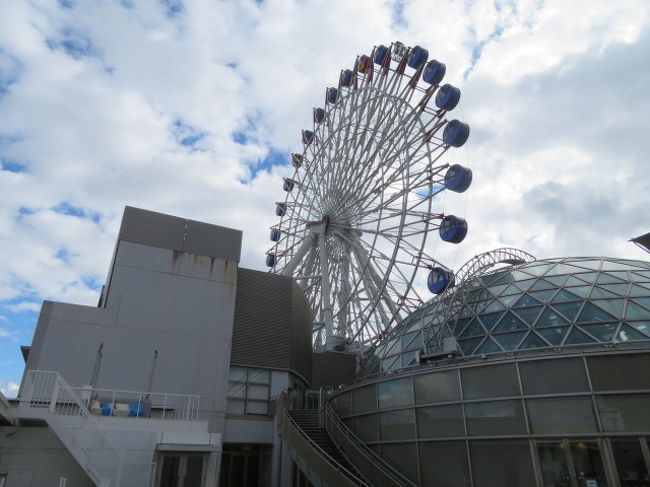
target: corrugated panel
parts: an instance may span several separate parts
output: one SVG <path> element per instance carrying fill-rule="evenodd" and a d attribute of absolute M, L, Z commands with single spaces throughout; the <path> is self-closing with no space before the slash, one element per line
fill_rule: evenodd
<path fill-rule="evenodd" d="M 174 250 L 183 250 L 183 245 L 186 223 L 185 219 L 137 208 L 127 206 L 125 208 L 118 239 L 135 243 Z"/>
<path fill-rule="evenodd" d="M 184 248 L 186 252 L 213 257 L 223 258 L 239 262 L 240 258 L 242 235 L 241 231 L 219 226 L 196 221 L 188 219 Z"/>
<path fill-rule="evenodd" d="M 356 358 L 355 354 L 335 352 L 326 352 L 322 353 L 312 353 L 312 381 L 311 388 L 326 387 L 333 387 L 351 382 L 356 377 Z"/>
<path fill-rule="evenodd" d="M 231 362 L 235 364 L 292 370 L 309 380 L 311 373 L 311 363 L 304 362 L 304 357 L 311 353 L 310 334 L 311 321 L 306 322 L 303 317 L 308 315 L 304 312 L 294 318 L 294 310 L 303 304 L 294 305 L 293 280 L 289 277 L 245 269 L 239 269 L 238 274 L 231 356 Z"/>

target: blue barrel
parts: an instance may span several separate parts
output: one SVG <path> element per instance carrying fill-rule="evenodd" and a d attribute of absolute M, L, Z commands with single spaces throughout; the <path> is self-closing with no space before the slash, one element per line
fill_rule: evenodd
<path fill-rule="evenodd" d="M 454 147 L 460 147 L 466 143 L 470 133 L 470 129 L 468 125 L 455 119 L 447 123 L 443 133 L 443 142 Z"/>
<path fill-rule="evenodd" d="M 374 61 L 377 64 L 382 65 L 388 54 L 388 49 L 385 45 L 381 45 L 376 48 L 375 52 Z"/>
<path fill-rule="evenodd" d="M 281 233 L 281 231 L 280 230 L 276 228 L 272 228 L 270 232 L 270 240 L 276 242 L 280 239 Z"/>
<path fill-rule="evenodd" d="M 139 402 L 131 403 L 128 404 L 129 411 L 128 416 L 131 417 L 144 417 L 144 411 L 145 407 L 144 402 L 140 401 Z"/>
<path fill-rule="evenodd" d="M 416 46 L 411 49 L 408 61 L 408 65 L 412 68 L 417 69 L 428 60 L 428 51 L 420 46 Z"/>
<path fill-rule="evenodd" d="M 327 95 L 326 93 L 327 102 L 330 103 L 334 104 L 337 102 L 338 98 L 338 89 L 336 88 L 331 87 L 327 89 Z"/>
<path fill-rule="evenodd" d="M 314 135 L 314 133 L 310 131 L 306 130 L 302 130 L 302 138 L 303 144 L 307 145 L 311 143 L 313 139 Z"/>
<path fill-rule="evenodd" d="M 285 215 L 286 213 L 286 204 L 284 203 L 276 203 L 276 205 L 275 212 L 277 216 L 281 217 Z"/>
<path fill-rule="evenodd" d="M 286 192 L 291 192 L 293 189 L 296 183 L 295 181 L 289 178 L 282 178 L 284 179 L 283 184 L 283 190 Z"/>
<path fill-rule="evenodd" d="M 303 162 L 303 158 L 302 154 L 292 153 L 292 163 L 293 167 L 297 168 L 301 167 L 301 166 Z"/>
<path fill-rule="evenodd" d="M 323 121 L 325 117 L 325 110 L 322 108 L 314 108 L 313 113 L 313 119 L 315 123 L 319 124 L 319 123 L 323 122 Z"/>
<path fill-rule="evenodd" d="M 463 241 L 467 234 L 468 226 L 465 219 L 451 215 L 447 215 L 442 220 L 439 229 L 439 233 L 442 240 L 452 243 L 459 243 Z"/>
<path fill-rule="evenodd" d="M 275 258 L 275 254 L 267 254 L 266 257 L 266 266 L 268 267 L 272 267 L 274 266 L 276 261 Z"/>
<path fill-rule="evenodd" d="M 100 403 L 101 411 L 101 415 L 104 416 L 113 416 L 113 412 L 112 403 L 106 402 L 102 402 Z"/>
<path fill-rule="evenodd" d="M 430 84 L 435 85 L 439 84 L 444 77 L 446 73 L 446 65 L 434 59 L 429 61 L 425 67 L 423 73 L 422 79 L 426 82 Z"/>
<path fill-rule="evenodd" d="M 444 84 L 438 91 L 436 95 L 435 102 L 438 107 L 443 110 L 450 111 L 454 109 L 457 105 L 460 99 L 461 94 L 460 89 L 455 87 L 450 84 Z"/>
<path fill-rule="evenodd" d="M 434 267 L 429 274 L 427 284 L 431 293 L 436 294 L 440 294 L 446 289 L 455 285 L 455 277 L 452 272 L 440 267 Z"/>
<path fill-rule="evenodd" d="M 344 70 L 341 74 L 341 80 L 340 78 L 341 86 L 346 87 L 350 87 L 352 84 L 353 78 L 353 74 L 352 70 L 347 69 L 349 70 Z"/>
<path fill-rule="evenodd" d="M 459 164 L 455 164 L 449 167 L 445 175 L 444 181 L 446 189 L 454 192 L 461 193 L 467 190 L 471 184 L 472 180 L 472 170 Z"/>

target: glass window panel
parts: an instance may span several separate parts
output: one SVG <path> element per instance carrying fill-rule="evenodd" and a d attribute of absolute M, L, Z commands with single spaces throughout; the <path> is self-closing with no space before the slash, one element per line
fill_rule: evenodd
<path fill-rule="evenodd" d="M 523 434 L 527 433 L 522 403 L 521 400 L 508 400 L 501 401 L 474 403 L 465 403 L 465 413 L 467 424 L 468 435 L 473 436 L 501 435 L 512 434 Z"/>
<path fill-rule="evenodd" d="M 523 391 L 525 395 L 545 394 L 579 392 L 587 392 L 589 389 L 587 378 L 583 362 L 581 358 L 566 358 L 562 359 L 553 359 L 545 360 L 523 361 L 519 363 L 519 367 L 522 383 Z"/>
<path fill-rule="evenodd" d="M 496 280 L 492 283 L 497 284 L 501 284 L 514 282 L 515 278 L 512 275 L 510 271 L 505 271 L 504 275 L 497 280 Z"/>
<path fill-rule="evenodd" d="M 246 394 L 246 383 L 229 382 L 228 390 L 227 393 L 227 397 L 240 398 L 245 398 Z"/>
<path fill-rule="evenodd" d="M 646 309 L 650 309 L 650 297 L 638 297 L 633 300 L 635 303 L 640 305 L 646 308 Z"/>
<path fill-rule="evenodd" d="M 515 314 L 519 317 L 526 323 L 530 326 L 532 326 L 536 319 L 540 314 L 544 306 L 534 306 L 536 307 L 522 308 L 513 310 Z"/>
<path fill-rule="evenodd" d="M 620 296 L 616 294 L 609 291 L 596 286 L 595 285 L 590 294 L 590 299 L 609 298 L 617 298 Z"/>
<path fill-rule="evenodd" d="M 378 400 L 379 408 L 382 409 L 392 407 L 411 405 L 413 404 L 413 397 L 411 379 L 410 377 L 380 382 L 377 384 L 378 394 Z"/>
<path fill-rule="evenodd" d="M 580 300 L 582 298 L 581 297 L 577 295 L 566 290 L 562 289 L 555 296 L 552 300 L 553 303 L 558 303 L 572 301 Z"/>
<path fill-rule="evenodd" d="M 583 332 L 577 327 L 574 327 L 569 334 L 565 342 L 566 345 L 575 345 L 587 343 L 591 343 L 595 342 L 595 340 Z"/>
<path fill-rule="evenodd" d="M 555 487 L 571 487 L 570 474 L 567 451 L 570 447 L 567 443 L 558 441 L 548 442 L 537 441 L 537 454 L 539 462 L 543 485 Z"/>
<path fill-rule="evenodd" d="M 596 270 L 600 270 L 602 261 L 600 260 L 587 260 L 585 261 L 581 261 L 576 263 L 576 265 L 590 269 Z"/>
<path fill-rule="evenodd" d="M 555 289 L 557 286 L 542 279 L 539 279 L 532 287 L 531 285 L 530 291 L 537 291 L 542 290 Z"/>
<path fill-rule="evenodd" d="M 402 410 L 396 410 L 379 413 L 380 436 L 381 440 L 392 440 L 415 439 L 415 421 L 413 409 L 404 409 Z"/>
<path fill-rule="evenodd" d="M 552 345 L 560 345 L 569 327 L 556 327 L 554 328 L 549 328 L 537 329 L 537 332 Z"/>
<path fill-rule="evenodd" d="M 466 338 L 475 336 L 479 335 L 483 335 L 486 333 L 478 320 L 474 318 L 460 335 L 459 338 Z"/>
<path fill-rule="evenodd" d="M 529 279 L 519 280 L 515 282 L 515 284 L 520 290 L 525 292 L 526 291 L 537 281 L 536 277 L 535 279 Z"/>
<path fill-rule="evenodd" d="M 505 307 L 500 301 L 496 300 L 494 300 L 487 306 L 483 312 L 487 313 L 499 311 L 505 309 Z"/>
<path fill-rule="evenodd" d="M 419 443 L 420 456 L 421 486 L 471 487 L 466 445 L 465 442 L 428 442 L 430 443 Z"/>
<path fill-rule="evenodd" d="M 245 414 L 245 400 L 227 399 L 226 406 L 226 412 L 229 414 Z"/>
<path fill-rule="evenodd" d="M 447 402 L 460 400 L 460 388 L 458 378 L 458 374 L 456 370 L 425 374 L 417 375 L 413 377 L 415 392 L 416 404 L 440 402 Z"/>
<path fill-rule="evenodd" d="M 568 288 L 569 291 L 581 297 L 582 298 L 586 298 L 589 294 L 592 288 L 591 286 L 579 286 L 575 287 L 572 287 Z"/>
<path fill-rule="evenodd" d="M 494 335 L 493 338 L 500 343 L 502 347 L 506 350 L 512 350 L 516 349 L 518 344 L 519 344 L 526 333 L 524 330 L 520 332 L 516 332 Z"/>
<path fill-rule="evenodd" d="M 623 306 L 626 300 L 622 299 L 610 299 L 606 300 L 592 300 L 593 304 L 617 317 L 622 316 Z"/>
<path fill-rule="evenodd" d="M 565 316 L 569 321 L 573 321 L 578 311 L 581 307 L 583 302 L 579 301 L 580 302 L 559 303 L 553 305 L 553 309 Z"/>
<path fill-rule="evenodd" d="M 600 417 L 603 430 L 607 432 L 650 432 L 650 394 L 642 394 L 640 395 L 630 395 L 598 396 L 596 402 Z"/>
<path fill-rule="evenodd" d="M 395 369 L 398 368 L 398 363 L 399 356 L 393 356 L 382 360 L 381 365 L 383 371 L 390 371 Z"/>
<path fill-rule="evenodd" d="M 549 270 L 549 268 L 554 264 L 541 264 L 543 265 L 530 266 L 526 266 L 525 271 L 526 269 L 526 272 L 536 276 L 540 276 L 542 275 Z"/>
<path fill-rule="evenodd" d="M 624 296 L 628 294 L 627 293 L 629 285 L 627 284 L 607 284 L 603 285 L 600 285 L 599 287 Z"/>
<path fill-rule="evenodd" d="M 270 383 L 270 372 L 268 369 L 264 369 L 250 368 L 249 371 L 249 382 L 268 384 Z"/>
<path fill-rule="evenodd" d="M 257 385 L 249 384 L 248 387 L 247 398 L 253 399 L 268 400 L 269 396 L 269 386 L 265 385 Z"/>
<path fill-rule="evenodd" d="M 580 279 L 589 283 L 593 283 L 597 278 L 599 274 L 598 272 L 591 272 L 587 273 L 581 273 L 577 274 L 577 275 Z"/>
<path fill-rule="evenodd" d="M 510 284 L 505 290 L 501 292 L 501 296 L 509 296 L 517 294 L 517 295 L 521 294 L 521 290 L 513 284 Z"/>
<path fill-rule="evenodd" d="M 596 424 L 590 397 L 574 397 L 570 398 L 527 399 L 526 402 L 532 433 L 539 434 L 591 433 L 596 431 Z"/>
<path fill-rule="evenodd" d="M 479 338 L 474 338 L 463 340 L 459 340 L 459 346 L 465 356 L 473 355 L 473 352 L 482 340 L 481 336 Z"/>
<path fill-rule="evenodd" d="M 567 278 L 567 276 L 565 275 L 560 275 L 558 276 L 554 276 L 548 277 L 550 276 L 545 276 L 545 280 L 557 286 L 562 286 Z"/>
<path fill-rule="evenodd" d="M 231 366 L 229 372 L 229 380 L 234 381 L 240 381 L 245 382 L 247 379 L 247 369 L 243 367 Z"/>
<path fill-rule="evenodd" d="M 405 353 L 401 355 L 401 365 L 402 367 L 406 367 L 411 365 L 415 365 L 416 361 L 416 353 L 417 352 L 414 351 L 410 352 L 405 352 Z"/>
<path fill-rule="evenodd" d="M 418 331 L 415 335 L 414 339 L 409 343 L 410 344 L 403 349 L 406 351 L 415 350 L 421 348 L 423 345 L 422 333 Z"/>
<path fill-rule="evenodd" d="M 575 267 L 571 265 L 559 263 L 546 274 L 548 275 L 571 274 L 578 272 L 583 269 Z"/>
<path fill-rule="evenodd" d="M 417 465 L 417 452 L 415 443 L 399 443 L 395 444 L 382 444 L 380 449 L 381 455 L 386 461 L 403 475 L 413 482 L 417 484 L 418 480 Z"/>
<path fill-rule="evenodd" d="M 650 336 L 650 321 L 644 321 L 632 322 L 632 321 L 628 323 L 628 324 L 637 330 L 646 334 Z"/>
<path fill-rule="evenodd" d="M 260 401 L 255 401 L 248 400 L 246 403 L 246 414 L 253 414 L 266 415 L 268 412 L 268 403 Z"/>
<path fill-rule="evenodd" d="M 624 263 L 607 261 L 603 261 L 603 265 L 602 270 L 607 271 L 616 271 L 622 270 L 633 269 L 636 267 L 632 263 L 628 264 Z M 612 273 L 615 274 L 619 274 L 616 272 Z"/>
<path fill-rule="evenodd" d="M 540 327 L 555 326 L 564 325 L 567 323 L 566 319 L 554 311 L 549 307 L 547 307 L 540 317 L 536 323 L 536 327 Z"/>
<path fill-rule="evenodd" d="M 625 318 L 629 320 L 642 319 L 647 319 L 650 317 L 650 313 L 646 310 L 640 306 L 631 301 L 628 301 L 625 316 Z"/>
<path fill-rule="evenodd" d="M 514 362 L 505 364 L 487 365 L 476 367 L 461 369 L 461 378 L 463 394 L 464 399 L 475 399 L 495 397 L 517 396 L 520 395 L 517 373 Z"/>
<path fill-rule="evenodd" d="M 604 323 L 602 324 L 582 325 L 581 327 L 582 329 L 598 339 L 600 341 L 611 341 L 618 327 L 619 323 Z"/>
<path fill-rule="evenodd" d="M 494 331 L 497 332 L 513 331 L 527 328 L 526 324 L 525 324 L 511 312 L 507 312 L 495 328 Z"/>
<path fill-rule="evenodd" d="M 650 477 L 643 455 L 639 439 L 635 438 L 631 439 L 612 439 L 611 442 L 613 453 L 619 477 L 622 487 L 632 487 L 649 485 L 648 480 Z"/>
<path fill-rule="evenodd" d="M 475 354 L 484 354 L 500 352 L 503 350 L 488 336 L 485 340 L 477 350 Z"/>
<path fill-rule="evenodd" d="M 509 285 L 507 284 L 502 284 L 504 285 L 499 285 L 491 286 L 487 289 L 495 296 L 499 296 L 503 290 L 504 291 Z"/>
<path fill-rule="evenodd" d="M 377 409 L 377 399 L 375 385 L 371 383 L 371 385 L 355 389 L 352 391 L 353 397 L 353 407 L 355 413 L 361 413 Z"/>
<path fill-rule="evenodd" d="M 418 433 L 418 438 L 431 438 L 448 437 L 465 436 L 463 413 L 462 408 L 460 404 L 447 405 L 419 408 L 416 411 L 417 415 Z"/>
<path fill-rule="evenodd" d="M 354 418 L 352 423 L 353 427 L 352 428 L 356 436 L 361 440 L 365 442 L 375 441 L 379 441 L 378 417 L 377 414 L 370 414 L 368 415 L 358 416 Z"/>
<path fill-rule="evenodd" d="M 499 299 L 506 307 L 510 307 L 518 300 L 519 296 L 519 294 L 515 294 L 517 295 L 505 296 L 499 298 Z"/>
<path fill-rule="evenodd" d="M 616 284 L 620 283 L 625 282 L 626 278 L 625 280 L 608 273 L 601 273 L 598 278 L 596 282 L 600 284 Z"/>
<path fill-rule="evenodd" d="M 417 332 L 412 332 L 414 333 L 409 333 L 401 336 L 401 349 L 405 349 L 410 343 L 418 334 Z"/>
<path fill-rule="evenodd" d="M 529 445 L 527 440 L 505 440 L 501 441 L 470 441 L 470 452 L 473 483 L 475 487 L 526 487 L 536 485 Z"/>
<path fill-rule="evenodd" d="M 503 314 L 503 312 L 498 312 L 492 313 L 482 315 L 479 317 L 485 327 L 488 331 L 492 329 L 499 319 Z"/>
<path fill-rule="evenodd" d="M 623 324 L 619 332 L 617 339 L 622 342 L 636 340 L 646 340 L 649 338 L 644 335 L 633 328 L 625 324 Z"/>
<path fill-rule="evenodd" d="M 548 302 L 552 297 L 555 294 L 556 290 L 554 289 L 548 289 L 550 290 L 539 291 L 535 291 L 528 293 L 533 296 L 537 299 L 544 302 Z"/>
<path fill-rule="evenodd" d="M 578 278 L 579 277 L 571 275 L 567 280 L 565 285 L 568 286 L 582 286 L 586 284 L 587 282 Z"/>
<path fill-rule="evenodd" d="M 641 371 L 646 371 L 650 370 L 650 354 L 642 353 L 644 354 L 633 354 L 587 357 L 587 361 L 593 388 L 597 391 L 631 390 L 640 389 L 650 389 L 650 374 L 646 373 L 638 373 Z"/>
<path fill-rule="evenodd" d="M 578 479 L 588 485 L 587 480 L 595 481 L 595 485 L 599 487 L 607 487 L 608 485 L 602 462 L 600 450 L 597 442 L 593 441 L 573 441 L 570 443 L 571 451 L 571 456 L 573 460 Z"/>
<path fill-rule="evenodd" d="M 540 337 L 531 331 L 527 337 L 524 340 L 519 347 L 519 349 L 527 349 L 548 347 L 549 345 Z"/>
<path fill-rule="evenodd" d="M 650 290 L 647 289 L 641 286 L 635 285 L 633 285 L 630 291 L 629 296 L 634 297 L 650 296 Z"/>

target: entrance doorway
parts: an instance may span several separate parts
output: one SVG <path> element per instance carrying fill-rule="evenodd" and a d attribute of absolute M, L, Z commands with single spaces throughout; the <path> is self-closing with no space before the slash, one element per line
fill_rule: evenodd
<path fill-rule="evenodd" d="M 272 449 L 271 445 L 253 444 L 224 444 L 223 449 L 219 487 L 268 487 L 270 484 L 271 462 L 271 455 Z"/>
<path fill-rule="evenodd" d="M 201 454 L 189 454 L 173 452 L 159 454 L 159 459 L 155 485 L 158 487 L 202 487 L 204 484 L 204 473 L 205 455 Z"/>
<path fill-rule="evenodd" d="M 564 439 L 557 441 L 540 441 L 536 442 L 539 464 L 544 487 L 609 487 L 602 459 L 603 457 L 598 441 L 592 440 L 572 440 Z"/>

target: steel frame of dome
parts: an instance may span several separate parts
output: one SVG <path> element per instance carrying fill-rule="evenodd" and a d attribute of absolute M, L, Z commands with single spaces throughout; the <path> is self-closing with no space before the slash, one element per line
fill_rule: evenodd
<path fill-rule="evenodd" d="M 367 364 L 364 374 L 392 370 L 415 365 L 416 351 L 424 348 L 428 339 L 434 336 L 437 327 L 448 326 L 458 341 L 460 355 L 466 357 L 515 352 L 522 350 L 565 347 L 616 346 L 622 343 L 646 342 L 650 340 L 650 262 L 589 257 L 547 259 L 501 269 L 466 280 L 454 290 L 468 297 L 462 308 L 451 317 L 444 317 L 445 299 L 450 300 L 450 295 L 434 300 L 416 313 L 378 346 Z"/>
<path fill-rule="evenodd" d="M 304 151 L 291 156 L 295 171 L 292 177 L 284 179 L 285 200 L 276 204 L 276 213 L 282 220 L 271 228 L 272 247 L 267 253 L 267 264 L 272 272 L 293 276 L 303 288 L 315 313 L 313 340 L 315 348 L 331 349 L 344 344 L 348 349 L 364 350 L 409 314 L 408 303 L 425 301 L 413 286 L 418 270 L 439 264 L 427 251 L 426 244 L 431 230 L 439 230 L 442 240 L 458 244 L 466 235 L 467 225 L 464 219 L 434 211 L 434 198 L 444 190 L 464 192 L 471 182 L 471 170 L 439 161 L 450 147 L 460 147 L 469 137 L 469 127 L 458 120 L 448 121 L 444 116 L 458 104 L 460 90 L 448 84 L 439 86 L 445 71 L 444 64 L 428 59 L 428 52 L 419 46 L 409 48 L 394 42 L 390 47 L 376 46 L 370 56 L 358 56 L 353 69 L 341 71 L 338 87 L 326 89 L 324 108 L 314 108 L 313 129 L 302 133 Z M 436 109 L 427 105 L 435 97 Z"/>

